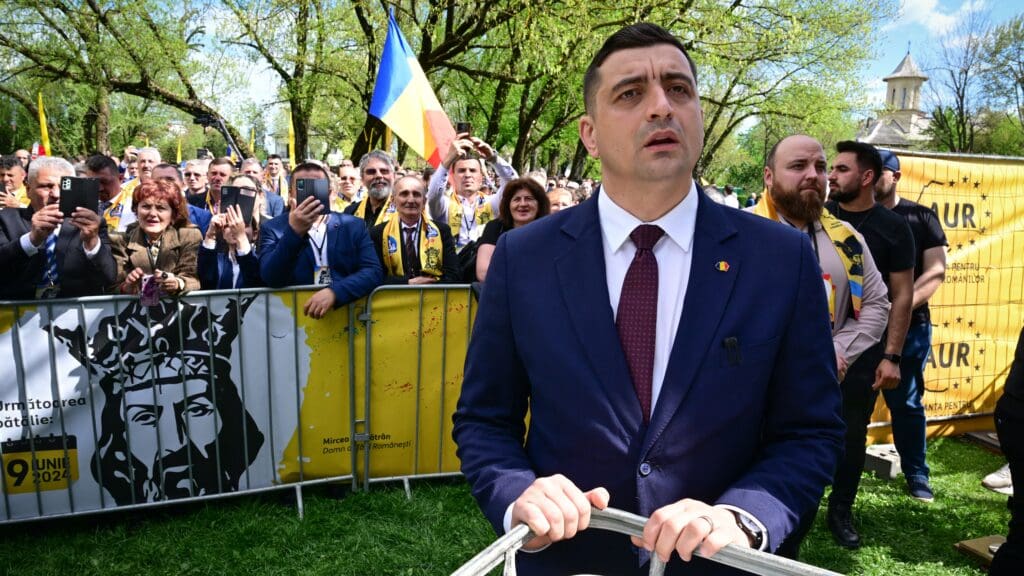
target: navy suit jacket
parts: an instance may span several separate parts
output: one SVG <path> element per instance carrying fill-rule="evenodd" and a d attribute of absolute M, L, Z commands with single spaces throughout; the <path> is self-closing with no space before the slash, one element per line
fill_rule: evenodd
<path fill-rule="evenodd" d="M 327 222 L 328 264 L 330 268 L 331 282 L 330 287 L 335 293 L 335 308 L 367 295 L 383 282 L 383 271 L 372 245 L 365 224 L 358 218 L 335 213 L 330 213 Z M 314 281 L 315 259 L 308 237 L 299 237 L 288 224 L 288 212 L 263 223 L 260 229 L 259 252 L 260 276 L 269 287 L 308 286 Z"/>
<path fill-rule="evenodd" d="M 117 268 L 111 250 L 105 223 L 101 223 L 99 237 L 101 245 L 97 254 L 90 260 L 84 252 L 79 230 L 68 222 L 62 225 L 56 246 L 57 267 L 60 285 L 60 297 L 66 298 L 104 294 L 105 289 L 116 281 Z M 16 209 L 9 208 L 0 210 L 0 293 L 0 300 L 34 300 L 36 288 L 42 277 L 46 259 L 45 247 L 29 258 L 20 245 L 20 237 L 30 231 L 33 210 L 29 208 Z"/>
<path fill-rule="evenodd" d="M 202 236 L 205 237 L 207 230 L 212 218 L 212 216 L 210 212 L 204 208 L 197 207 L 189 203 L 187 206 L 188 211 L 189 221 L 198 228 Z"/>
<path fill-rule="evenodd" d="M 259 262 L 252 248 L 247 255 L 237 258 L 240 270 L 237 280 L 234 279 L 232 263 L 227 253 L 201 246 L 198 251 L 197 264 L 197 273 L 203 290 L 252 288 L 263 286 L 259 270 Z"/>
<path fill-rule="evenodd" d="M 816 506 L 832 476 L 844 433 L 826 300 L 817 263 L 807 236 L 772 221 L 715 204 L 700 192 L 688 290 L 663 385 L 649 425 L 645 426 L 615 325 L 608 294 L 597 198 L 502 235 L 492 259 L 467 356 L 462 392 L 454 418 L 453 434 L 464 472 L 485 515 L 500 534 L 505 510 L 536 478 L 561 472 L 584 491 L 603 485 L 611 494 L 610 505 L 646 516 L 663 506 L 685 498 L 740 507 L 764 523 L 772 550 L 792 531 L 802 513 Z M 536 554 L 517 554 L 519 565 L 529 574 L 570 573 L 647 574 L 627 536 L 589 529 Z M 675 555 L 668 573 L 735 573 L 701 559 L 685 565 Z M 523 418 L 530 411 L 529 434 Z"/>

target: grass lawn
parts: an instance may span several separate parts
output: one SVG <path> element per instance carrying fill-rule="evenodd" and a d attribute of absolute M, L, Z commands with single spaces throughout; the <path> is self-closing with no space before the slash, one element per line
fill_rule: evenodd
<path fill-rule="evenodd" d="M 160 510 L 114 514 L 0 527 L 0 574 L 65 575 L 243 575 L 248 576 L 309 575 L 446 575 L 495 539 L 462 481 L 414 481 L 412 501 L 408 501 L 400 485 L 375 486 L 372 491 L 333 498 L 322 488 L 308 488 L 305 493 L 305 520 L 299 520 L 289 492 L 259 496 L 246 496 L 205 504 L 184 505 Z M 1002 464 L 1000 458 L 972 444 L 954 439 L 939 439 L 928 444 L 936 501 L 928 506 L 907 497 L 902 479 L 889 483 L 865 476 L 854 515 L 866 545 L 855 552 L 836 547 L 824 525 L 824 508 L 803 549 L 802 560 L 843 573 L 871 575 L 984 575 L 971 560 L 952 549 L 952 544 L 963 539 L 1004 533 L 1008 517 L 1004 497 L 981 488 L 979 479 Z"/>

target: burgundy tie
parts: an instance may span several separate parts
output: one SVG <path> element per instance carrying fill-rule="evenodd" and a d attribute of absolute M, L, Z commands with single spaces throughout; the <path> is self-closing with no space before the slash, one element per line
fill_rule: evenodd
<path fill-rule="evenodd" d="M 655 351 L 658 297 L 658 264 L 652 248 L 665 232 L 659 227 L 654 225 L 640 225 L 629 235 L 636 247 L 636 252 L 624 279 L 617 311 L 616 322 L 620 339 L 629 367 L 634 387 L 642 409 L 644 424 L 649 423 L 651 410 L 653 369 Z"/>

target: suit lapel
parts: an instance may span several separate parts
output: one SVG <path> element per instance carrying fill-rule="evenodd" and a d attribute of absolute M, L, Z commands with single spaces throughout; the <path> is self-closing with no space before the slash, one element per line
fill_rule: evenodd
<path fill-rule="evenodd" d="M 734 225 L 723 213 L 727 208 L 715 204 L 698 189 L 699 201 L 689 279 L 683 309 L 660 394 L 655 407 L 644 445 L 644 454 L 653 445 L 670 421 L 694 383 L 699 368 L 713 348 L 722 344 L 713 342 L 719 324 L 728 304 L 736 279 L 740 271 L 742 257 L 737 244 L 726 241 L 737 232 Z M 727 263 L 728 271 L 719 270 L 721 263 Z"/>
<path fill-rule="evenodd" d="M 633 426 L 639 426 L 642 419 L 639 402 L 633 389 L 626 361 L 614 322 L 608 291 L 601 230 L 598 215 L 596 195 L 572 211 L 572 216 L 564 223 L 561 231 L 569 237 L 569 248 L 555 260 L 563 300 L 568 310 L 570 320 L 585 353 L 619 417 Z"/>

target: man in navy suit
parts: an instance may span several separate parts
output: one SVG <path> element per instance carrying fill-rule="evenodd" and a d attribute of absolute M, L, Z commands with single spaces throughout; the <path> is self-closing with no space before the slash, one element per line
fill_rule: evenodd
<path fill-rule="evenodd" d="M 61 177 L 75 175 L 74 168 L 63 158 L 41 157 L 32 162 L 28 174 L 27 194 L 31 203 L 28 208 L 11 208 L 0 211 L 0 293 L 0 299 L 25 300 L 60 297 L 67 298 L 102 294 L 104 290 L 115 282 L 116 267 L 110 248 L 105 225 L 95 209 L 77 207 L 72 216 L 64 217 L 59 207 Z"/>
<path fill-rule="evenodd" d="M 668 561 L 668 574 L 737 572 L 692 556 L 696 550 L 709 557 L 729 543 L 774 551 L 806 511 L 816 506 L 833 471 L 842 444 L 843 426 L 826 296 L 811 243 L 802 232 L 711 202 L 697 187 L 692 176 L 704 142 L 695 68 L 678 39 L 656 25 L 636 24 L 614 33 L 595 56 L 584 78 L 586 115 L 580 119 L 580 136 L 591 155 L 602 160 L 603 188 L 590 201 L 501 236 L 491 264 L 467 357 L 464 382 L 452 429 L 462 468 L 485 515 L 499 533 L 523 522 L 537 535 L 516 558 L 524 574 L 644 574 L 651 552 Z M 640 539 L 587 529 L 591 508 L 609 505 L 650 517 Z M 558 363 L 550 360 L 551 349 L 560 350 Z"/>
<path fill-rule="evenodd" d="M 383 272 L 364 223 L 355 217 L 325 211 L 317 199 L 311 196 L 295 205 L 295 181 L 302 179 L 325 179 L 329 177 L 325 169 L 315 163 L 302 163 L 291 174 L 291 210 L 266 222 L 261 226 L 258 253 L 261 277 L 268 286 L 275 287 L 317 285 L 325 286 L 308 299 L 303 311 L 312 318 L 321 318 L 330 310 L 367 295 L 383 281 Z"/>

